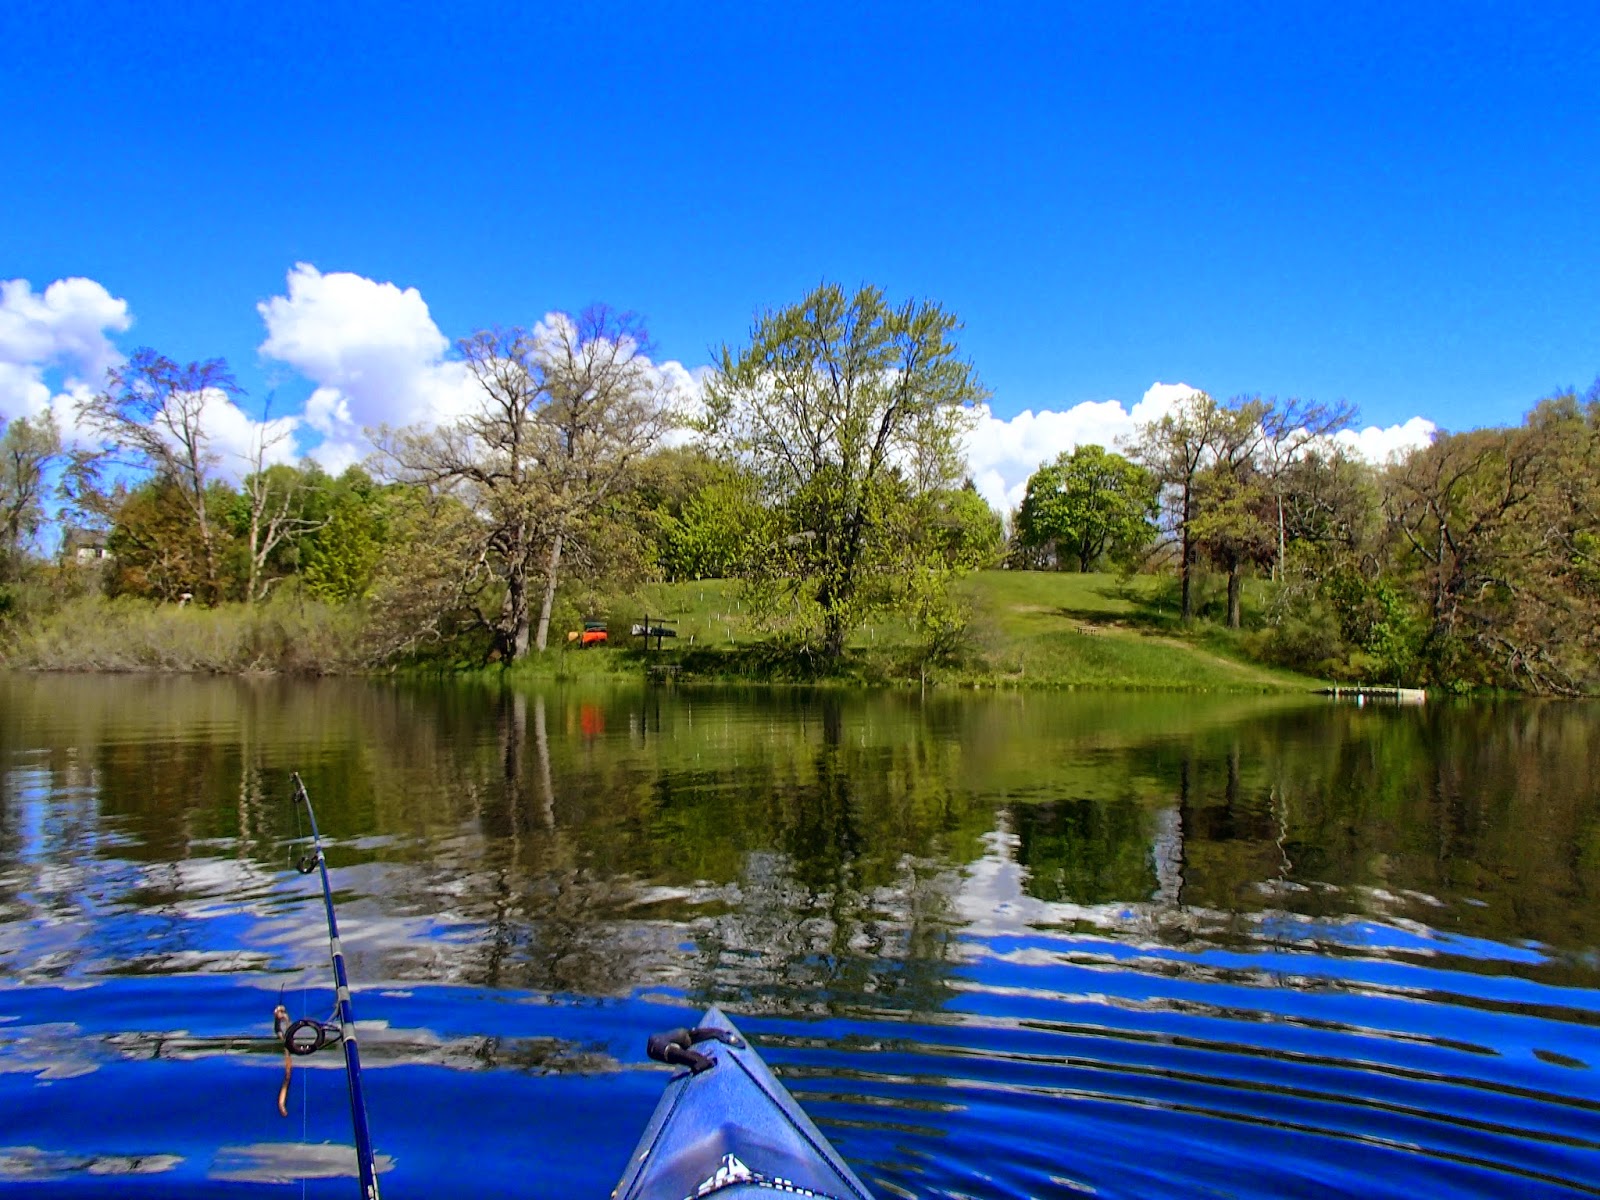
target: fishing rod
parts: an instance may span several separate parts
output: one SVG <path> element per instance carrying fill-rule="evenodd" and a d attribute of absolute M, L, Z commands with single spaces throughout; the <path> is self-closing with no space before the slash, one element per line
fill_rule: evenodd
<path fill-rule="evenodd" d="M 338 1024 L 305 1018 L 289 1023 L 281 1000 L 275 1012 L 275 1028 L 287 1055 L 306 1056 L 323 1048 L 330 1036 L 336 1038 L 343 1049 L 359 1177 L 363 1200 L 379 1200 L 379 1191 L 362 1084 L 360 1060 L 348 981 L 327 868 L 310 798 L 298 772 L 293 772 L 294 800 L 305 807 L 311 830 L 312 852 L 301 856 L 295 864 L 302 875 L 320 869 L 336 995 L 334 1015 Z M 280 1113 L 285 1113 L 288 1082 L 288 1060 L 286 1056 L 285 1081 L 279 1099 Z"/>

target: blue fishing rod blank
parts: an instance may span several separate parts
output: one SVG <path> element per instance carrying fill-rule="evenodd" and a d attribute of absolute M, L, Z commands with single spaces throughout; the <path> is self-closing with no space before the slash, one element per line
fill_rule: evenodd
<path fill-rule="evenodd" d="M 319 868 L 329 934 L 331 961 L 335 982 L 339 1033 L 345 1061 L 351 1115 L 361 1190 L 365 1200 L 379 1200 L 379 1191 L 362 1084 L 360 1057 L 351 1002 L 351 996 L 326 863 L 310 797 L 297 771 L 292 774 L 296 799 L 304 805 L 310 825 L 314 857 L 300 859 L 299 868 L 304 874 Z"/>

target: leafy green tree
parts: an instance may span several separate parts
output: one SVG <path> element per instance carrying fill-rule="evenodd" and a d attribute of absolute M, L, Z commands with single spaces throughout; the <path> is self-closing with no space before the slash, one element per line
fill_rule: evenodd
<path fill-rule="evenodd" d="M 657 559 L 668 579 L 728 578 L 742 574 L 751 556 L 752 547 L 758 544 L 770 516 L 760 503 L 751 478 L 732 471 L 726 478 L 710 483 L 687 499 L 677 516 L 663 513 Z"/>
<path fill-rule="evenodd" d="M 297 557 L 305 589 L 314 596 L 333 603 L 348 603 L 366 598 L 392 541 L 391 511 L 396 501 L 393 488 L 381 487 L 359 466 L 351 466 L 337 480 L 330 480 L 309 494 L 307 515 L 316 523 L 297 539 Z"/>
<path fill-rule="evenodd" d="M 1600 685 L 1600 597 L 1593 585 L 1591 548 L 1600 528 L 1600 394 L 1583 401 L 1570 394 L 1542 403 L 1522 426 L 1442 435 L 1394 469 L 1385 480 L 1385 510 L 1398 553 L 1427 619 L 1420 664 L 1428 681 L 1448 686 L 1490 685 L 1575 695 Z"/>
<path fill-rule="evenodd" d="M 1148 471 L 1119 454 L 1108 452 L 1100 446 L 1087 443 L 1043 466 L 1030 477 L 1017 520 L 1018 538 L 1025 547 L 1050 547 L 1058 565 L 1069 559 L 1075 560 L 1080 572 L 1087 572 L 1104 554 L 1124 560 L 1151 543 L 1158 534 L 1153 519 L 1157 512 L 1155 480 Z"/>
<path fill-rule="evenodd" d="M 939 491 L 930 495 L 932 538 L 941 562 L 948 568 L 962 571 L 992 567 L 1001 554 L 1004 541 L 1004 526 L 1000 516 L 979 493 L 971 480 L 967 478 L 961 487 Z"/>
<path fill-rule="evenodd" d="M 1199 475 L 1196 484 L 1196 511 L 1190 522 L 1193 542 L 1227 576 L 1227 627 L 1237 629 L 1242 626 L 1242 596 L 1244 571 L 1250 566 L 1272 562 L 1277 548 L 1273 519 L 1270 480 L 1249 462 L 1231 463 L 1221 460 Z"/>
<path fill-rule="evenodd" d="M 1263 649 L 1270 660 L 1329 678 L 1402 684 L 1412 682 L 1424 623 L 1409 590 L 1390 568 L 1385 550 L 1377 475 L 1373 468 L 1334 449 L 1307 449 L 1275 477 L 1269 523 L 1277 523 L 1284 556 L 1276 566 L 1276 585 L 1271 594 Z"/>
<path fill-rule="evenodd" d="M 1309 450 L 1296 457 L 1276 475 L 1274 500 L 1282 543 L 1324 548 L 1357 557 L 1374 552 L 1382 524 L 1377 474 L 1372 467 L 1337 448 L 1329 450 Z"/>
<path fill-rule="evenodd" d="M 205 414 L 210 405 L 231 402 L 243 393 L 223 360 L 216 359 L 182 365 L 144 347 L 109 372 L 105 389 L 79 405 L 79 418 L 121 456 L 125 464 L 165 480 L 171 490 L 168 499 L 179 502 L 188 515 L 200 552 L 200 570 L 189 586 L 211 604 L 223 599 L 222 545 L 228 534 L 218 526 L 224 515 L 211 507 L 218 495 L 213 488 L 219 457 L 213 448 Z"/>
<path fill-rule="evenodd" d="M 1237 550 L 1245 541 L 1254 541 L 1256 518 L 1253 499 L 1247 501 L 1251 475 L 1266 440 L 1273 405 L 1256 397 L 1237 397 L 1225 406 L 1203 392 L 1195 392 L 1156 421 L 1140 425 L 1133 442 L 1133 457 L 1151 472 L 1161 489 L 1168 527 L 1178 544 L 1182 618 L 1186 621 L 1194 617 L 1193 576 L 1202 546 L 1202 535 L 1217 545 L 1228 545 L 1222 564 L 1229 571 L 1229 623 L 1237 621 L 1242 572 L 1250 557 Z M 1206 513 L 1206 500 L 1211 501 L 1211 514 Z"/>
<path fill-rule="evenodd" d="M 494 654 L 509 662 L 546 647 L 551 613 L 563 562 L 590 532 L 604 527 L 598 518 L 626 488 L 634 466 L 671 423 L 666 385 L 647 357 L 648 341 L 637 318 L 595 306 L 574 318 L 559 314 L 532 330 L 513 328 L 482 331 L 458 343 L 458 351 L 477 389 L 475 408 L 443 429 L 417 428 L 379 435 L 379 446 L 396 478 L 448 492 L 481 521 L 481 541 L 458 561 L 461 602 L 498 595 L 498 612 L 478 616 L 494 629 Z M 500 586 L 485 589 L 487 570 Z"/>
<path fill-rule="evenodd" d="M 45 504 L 47 472 L 62 454 L 60 435 L 53 417 L 48 412 L 36 418 L 17 417 L 7 425 L 0 418 L 0 429 L 5 430 L 0 440 L 0 582 L 13 582 L 20 573 L 25 552 L 46 521 Z"/>
<path fill-rule="evenodd" d="M 1262 406 L 1253 400 L 1226 407 L 1204 392 L 1195 392 L 1158 420 L 1140 425 L 1132 442 L 1132 456 L 1154 476 L 1162 497 L 1167 527 L 1178 544 L 1182 620 L 1194 618 L 1193 576 L 1200 549 L 1196 521 L 1201 513 L 1202 476 L 1223 462 L 1244 462 L 1259 443 Z"/>
<path fill-rule="evenodd" d="M 954 338 L 959 321 L 935 303 L 910 301 L 896 308 L 873 286 L 849 295 L 838 285 L 821 284 L 797 304 L 759 316 L 744 350 L 722 349 L 718 371 L 708 384 L 706 428 L 715 445 L 755 471 L 774 516 L 772 539 L 752 564 L 757 585 L 787 596 L 806 646 L 814 633 L 824 663 L 840 658 L 849 632 L 893 596 L 896 568 L 903 563 L 904 509 L 909 502 L 957 483 L 963 473 L 959 437 L 969 422 L 971 406 L 986 397 L 971 364 L 960 357 Z"/>
<path fill-rule="evenodd" d="M 106 545 L 111 558 L 105 583 L 110 594 L 137 596 L 170 602 L 197 595 L 209 584 L 214 602 L 227 598 L 230 584 L 223 570 L 233 546 L 225 520 L 217 519 L 237 505 L 238 495 L 220 481 L 209 485 L 202 501 L 212 518 L 209 542 L 203 540 L 194 516 L 193 503 L 181 485 L 165 475 L 157 475 L 125 492 Z"/>
<path fill-rule="evenodd" d="M 1425 625 L 1401 582 L 1387 575 L 1368 576 L 1348 565 L 1325 576 L 1323 592 L 1333 604 L 1343 642 L 1360 653 L 1351 659 L 1361 676 L 1394 683 L 1407 683 L 1413 680 Z"/>
<path fill-rule="evenodd" d="M 491 571 L 464 572 L 461 563 L 484 549 L 483 519 L 449 492 L 418 486 L 399 486 L 384 490 L 382 503 L 384 538 L 371 576 L 362 593 L 369 609 L 364 656 L 374 664 L 409 658 L 459 662 L 492 657 L 498 648 L 500 635 L 492 616 L 501 610 L 496 592 L 505 586 Z M 352 571 L 347 575 L 334 575 L 349 597 L 365 572 Z"/>
<path fill-rule="evenodd" d="M 634 523 L 646 532 L 654 565 L 669 580 L 735 577 L 742 573 L 752 546 L 760 544 L 760 533 L 768 516 L 761 503 L 757 477 L 737 464 L 713 457 L 695 446 L 659 450 L 641 459 L 633 487 L 616 520 Z"/>

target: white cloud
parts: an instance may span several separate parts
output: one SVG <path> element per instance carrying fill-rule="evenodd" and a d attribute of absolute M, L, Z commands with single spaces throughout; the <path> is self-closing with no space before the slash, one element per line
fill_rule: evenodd
<path fill-rule="evenodd" d="M 295 436 L 303 421 L 297 416 L 276 417 L 264 422 L 253 419 L 224 394 L 215 390 L 208 390 L 203 397 L 201 423 L 212 449 L 219 454 L 222 473 L 237 482 L 254 469 L 256 452 L 259 446 L 264 465 L 294 463 L 301 456 Z"/>
<path fill-rule="evenodd" d="M 1008 420 L 997 418 L 986 407 L 981 410 L 978 424 L 967 439 L 968 463 L 975 485 L 991 506 L 1005 513 L 1021 504 L 1029 476 L 1044 463 L 1083 444 L 1098 444 L 1112 450 L 1134 433 L 1138 425 L 1157 420 L 1198 390 L 1186 384 L 1157 383 L 1129 411 L 1117 400 L 1081 403 L 1064 411 L 1025 411 Z M 1437 432 L 1435 424 L 1421 417 L 1414 417 L 1401 424 L 1342 431 L 1334 438 L 1348 453 L 1380 466 L 1406 451 L 1429 444 Z"/>
<path fill-rule="evenodd" d="M 480 399 L 478 385 L 462 363 L 447 357 L 451 342 L 435 323 L 419 291 L 349 273 L 323 273 L 303 262 L 288 273 L 286 293 L 257 305 L 268 332 L 259 349 L 263 355 L 289 365 L 317 385 L 304 408 L 304 423 L 324 438 L 310 454 L 334 473 L 361 459 L 371 448 L 362 431 L 375 425 L 443 424 L 471 410 Z M 654 363 L 642 360 L 656 382 L 679 410 L 692 413 L 701 401 L 703 369 L 695 372 L 676 362 Z M 550 344 L 561 330 L 572 330 L 571 317 L 553 311 L 534 327 L 535 336 Z"/>
<path fill-rule="evenodd" d="M 1360 430 L 1345 430 L 1334 435 L 1334 440 L 1350 454 L 1375 465 L 1383 465 L 1407 451 L 1431 444 L 1437 432 L 1437 425 L 1418 415 L 1401 424 L 1382 427 L 1370 426 Z"/>
<path fill-rule="evenodd" d="M 1134 433 L 1139 424 L 1157 420 L 1197 390 L 1185 384 L 1157 383 L 1129 411 L 1117 400 L 1083 402 L 1064 411 L 1043 410 L 1036 414 L 1029 409 L 1010 419 L 999 419 L 985 405 L 966 445 L 969 466 L 976 488 L 992 506 L 1004 512 L 1021 504 L 1028 478 L 1040 465 L 1083 444 L 1099 444 L 1111 450 Z"/>
<path fill-rule="evenodd" d="M 36 416 L 52 410 L 65 431 L 74 430 L 76 402 L 92 394 L 103 382 L 106 370 L 122 360 L 108 334 L 126 331 L 132 323 L 126 300 L 114 298 L 99 282 L 78 277 L 54 281 L 41 293 L 34 293 L 27 279 L 0 280 L 0 417 Z M 60 379 L 60 390 L 51 384 L 51 378 Z"/>
<path fill-rule="evenodd" d="M 260 347 L 261 354 L 287 364 L 317 385 L 306 409 L 306 424 L 324 435 L 325 443 L 312 453 L 330 468 L 359 459 L 364 444 L 359 432 L 365 427 L 444 421 L 464 413 L 473 400 L 472 384 L 462 364 L 445 359 L 450 342 L 435 324 L 419 292 L 346 272 L 323 274 L 312 265 L 300 263 L 287 274 L 287 295 L 275 296 L 257 306 L 269 334 Z"/>

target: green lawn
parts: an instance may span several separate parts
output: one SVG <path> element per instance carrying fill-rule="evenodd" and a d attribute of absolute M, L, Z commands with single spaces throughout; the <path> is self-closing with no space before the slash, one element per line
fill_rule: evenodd
<path fill-rule="evenodd" d="M 889 619 L 862 627 L 854 636 L 841 681 L 877 684 L 931 683 L 936 686 L 1065 687 L 1226 691 L 1298 691 L 1316 687 L 1319 681 L 1248 661 L 1240 638 L 1206 620 L 1185 628 L 1178 620 L 1172 582 L 1163 577 L 990 570 L 963 580 L 959 592 L 972 610 L 968 650 L 955 663 L 920 663 L 904 623 Z M 613 641 L 606 650 L 563 650 L 556 641 L 566 631 L 552 631 L 553 660 L 530 668 L 580 676 L 639 671 L 647 662 L 685 678 L 787 678 L 783 663 L 766 651 L 763 636 L 746 610 L 737 583 L 718 581 L 648 585 L 590 615 L 607 620 Z M 676 629 L 678 636 L 648 658 L 628 629 L 646 619 Z"/>

